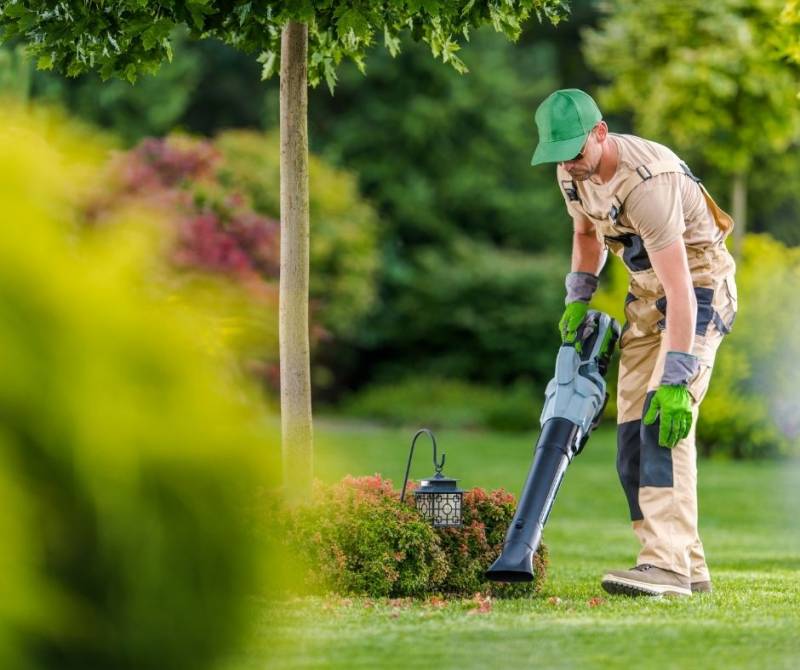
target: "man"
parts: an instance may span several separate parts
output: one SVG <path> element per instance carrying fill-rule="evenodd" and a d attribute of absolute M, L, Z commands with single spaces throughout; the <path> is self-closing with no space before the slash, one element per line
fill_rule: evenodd
<path fill-rule="evenodd" d="M 695 427 L 700 404 L 707 390 L 718 346 L 732 324 L 737 308 L 734 261 L 723 244 L 734 223 L 716 204 L 686 165 L 667 147 L 635 136 L 610 133 L 593 98 L 578 89 L 563 89 L 551 94 L 535 112 L 540 139 L 531 164 L 557 163 L 557 179 L 574 226 L 571 272 L 566 276 L 566 308 L 559 326 L 564 343 L 574 343 L 609 249 L 623 260 L 631 276 L 625 304 L 626 321 L 621 338 L 617 403 L 618 437 L 617 469 L 629 506 L 633 529 L 642 546 L 635 568 L 608 572 L 601 583 L 608 592 L 635 595 L 682 595 L 711 591 L 711 580 L 697 528 Z"/>

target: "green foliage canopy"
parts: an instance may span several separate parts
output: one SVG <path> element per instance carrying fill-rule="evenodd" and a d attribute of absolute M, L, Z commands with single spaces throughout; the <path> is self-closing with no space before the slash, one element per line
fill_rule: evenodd
<path fill-rule="evenodd" d="M 567 11 L 563 0 L 289 0 L 115 0 L 17 0 L 5 4 L 0 13 L 0 40 L 18 37 L 28 43 L 40 69 L 55 68 L 72 76 L 96 68 L 105 79 L 114 75 L 134 82 L 140 74 L 155 72 L 163 61 L 172 59 L 171 33 L 176 26 L 187 25 L 195 37 L 213 37 L 247 52 L 258 52 L 266 77 L 278 71 L 282 27 L 291 20 L 309 24 L 308 81 L 314 86 L 324 79 L 333 89 L 336 67 L 344 56 L 353 59 L 363 71 L 364 51 L 376 41 L 376 34 L 382 33 L 385 46 L 393 54 L 398 52 L 400 34 L 407 31 L 428 44 L 434 56 L 463 72 L 466 68 L 457 54 L 460 40 L 469 38 L 470 30 L 487 23 L 514 40 L 518 38 L 523 22 L 533 13 L 557 23 Z"/>
<path fill-rule="evenodd" d="M 759 0 L 751 3 L 740 0 L 671 0 L 664 2 L 639 2 L 635 0 L 610 0 L 605 7 L 608 13 L 597 29 L 586 30 L 584 52 L 588 62 L 611 83 L 601 89 L 601 101 L 607 111 L 632 110 L 636 129 L 644 135 L 668 143 L 688 158 L 700 158 L 702 162 L 724 174 L 747 173 L 759 156 L 781 153 L 800 134 L 800 107 L 796 98 L 800 69 L 782 56 L 776 47 L 775 28 L 784 0 Z"/>
<path fill-rule="evenodd" d="M 486 28 L 475 33 L 463 55 L 472 72 L 463 77 L 431 60 L 424 46 L 405 39 L 402 54 L 395 59 L 377 49 L 369 54 L 370 72 L 366 79 L 351 66 L 342 66 L 335 97 L 320 91 L 312 92 L 309 108 L 310 137 L 315 148 L 327 158 L 358 172 L 362 189 L 381 211 L 387 238 L 407 252 L 418 245 L 446 245 L 459 235 L 518 249 L 562 248 L 571 238 L 571 230 L 551 170 L 533 170 L 528 163 L 537 139 L 532 114 L 542 99 L 560 84 L 553 74 L 556 56 L 551 45 L 539 42 L 525 47 L 509 43 Z M 564 221 L 564 226 L 552 226 L 553 221 Z"/>
<path fill-rule="evenodd" d="M 135 87 L 120 79 L 101 81 L 95 72 L 68 79 L 53 73 L 38 72 L 33 75 L 33 97 L 52 103 L 64 105 L 81 118 L 103 127 L 112 129 L 125 145 L 133 145 L 144 136 L 163 135 L 182 123 L 182 117 L 200 86 L 200 79 L 204 75 L 203 64 L 197 49 L 187 48 L 195 44 L 186 39 L 185 31 L 179 29 L 172 36 L 176 56 L 158 71 L 158 76 L 142 78 Z"/>

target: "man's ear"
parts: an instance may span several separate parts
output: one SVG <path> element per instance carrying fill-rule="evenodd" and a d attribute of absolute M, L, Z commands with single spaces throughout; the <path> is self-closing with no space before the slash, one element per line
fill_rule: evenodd
<path fill-rule="evenodd" d="M 608 127 L 605 121 L 600 121 L 595 125 L 594 130 L 597 141 L 601 143 L 604 142 L 608 134 Z"/>

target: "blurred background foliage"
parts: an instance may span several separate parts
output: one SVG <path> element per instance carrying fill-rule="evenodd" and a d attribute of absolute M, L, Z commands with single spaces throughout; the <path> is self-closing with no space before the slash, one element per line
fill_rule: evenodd
<path fill-rule="evenodd" d="M 266 134 L 245 130 L 227 130 L 211 140 L 179 134 L 145 139 L 129 150 L 117 152 L 108 163 L 82 210 L 82 220 L 88 229 L 102 228 L 128 209 L 145 207 L 156 211 L 165 241 L 163 257 L 179 274 L 170 278 L 172 282 L 195 283 L 206 278 L 223 278 L 244 289 L 249 299 L 223 318 L 229 334 L 246 334 L 247 342 L 241 341 L 242 364 L 260 379 L 268 392 L 276 391 L 279 379 L 277 348 L 268 334 L 277 332 L 278 279 L 280 262 L 279 191 L 279 140 L 274 130 Z M 343 170 L 333 168 L 312 156 L 310 163 L 311 186 L 310 206 L 316 229 L 311 241 L 311 258 L 314 269 L 311 285 L 312 346 L 351 335 L 374 301 L 378 256 L 376 211 L 360 196 L 355 178 Z M 318 360 L 313 371 L 318 389 L 332 383 L 333 374 Z"/>
<path fill-rule="evenodd" d="M 709 391 L 703 402 L 697 429 L 697 437 L 701 455 L 727 454 L 737 458 L 786 456 L 800 452 L 800 397 L 796 391 L 796 381 L 800 376 L 800 340 L 794 335 L 800 326 L 800 248 L 787 246 L 765 234 L 749 234 L 745 238 L 737 266 L 737 281 L 739 310 L 732 333 L 726 337 L 718 352 Z M 621 264 L 614 264 L 592 305 L 620 320 L 624 319 L 623 306 L 628 284 L 627 272 Z M 612 369 L 610 389 L 611 398 L 606 409 L 606 417 L 615 418 L 615 374 Z"/>
<path fill-rule="evenodd" d="M 632 0 L 612 0 L 603 4 L 603 17 L 598 27 L 584 31 L 583 52 L 588 62 L 608 83 L 600 87 L 599 103 L 604 110 L 632 110 L 635 129 L 644 136 L 669 145 L 688 161 L 714 192 L 728 198 L 729 210 L 737 224 L 734 234 L 737 250 L 747 226 L 747 199 L 751 172 L 772 169 L 764 165 L 787 150 L 800 134 L 800 107 L 797 103 L 800 69 L 776 45 L 776 24 L 785 0 L 762 0 L 750 3 L 734 0 L 643 3 Z M 760 216 L 768 216 L 779 203 L 773 194 L 757 193 Z"/>
<path fill-rule="evenodd" d="M 0 528 L 4 543 L 0 563 L 0 666 L 6 668 L 212 668 L 248 630 L 248 598 L 262 590 L 263 559 L 248 517 L 261 487 L 276 486 L 277 427 L 234 364 L 237 355 L 224 328 L 216 327 L 220 307 L 235 299 L 232 287 L 207 285 L 198 299 L 194 287 L 170 281 L 172 271 L 162 259 L 163 229 L 150 223 L 152 211 L 121 210 L 111 226 L 83 229 L 81 208 L 97 187 L 104 149 L 93 145 L 78 125 L 50 114 L 15 115 L 8 104 L 0 134 L 0 202 L 8 225 L 0 239 L 0 349 L 3 353 L 3 377 L 0 392 Z"/>
<path fill-rule="evenodd" d="M 571 238 L 570 224 L 550 169 L 528 166 L 537 139 L 532 115 L 539 102 L 556 87 L 578 86 L 600 96 L 613 131 L 638 133 L 675 146 L 726 209 L 745 203 L 748 232 L 766 235 L 789 257 L 799 241 L 800 182 L 796 64 L 783 56 L 793 41 L 772 26 L 794 26 L 779 0 L 649 3 L 574 1 L 570 19 L 554 27 L 532 21 L 514 45 L 487 31 L 478 31 L 460 54 L 470 71 L 465 77 L 430 59 L 425 47 L 408 39 L 395 59 L 379 47 L 369 54 L 366 78 L 351 64 L 343 64 L 334 96 L 324 86 L 310 91 L 312 247 L 312 319 L 314 323 L 314 382 L 317 407 L 395 422 L 415 422 L 418 415 L 441 423 L 535 429 L 539 393 L 552 372 Z M 278 81 L 261 82 L 259 63 L 214 41 L 195 42 L 178 33 L 173 62 L 134 86 L 89 75 L 68 79 L 27 69 L 12 44 L 0 56 L 0 88 L 58 107 L 113 138 L 130 159 L 143 151 L 145 137 L 156 137 L 171 147 L 178 138 L 214 155 L 207 171 L 170 185 L 168 189 L 194 194 L 182 212 L 172 211 L 173 231 L 185 230 L 186 218 L 204 221 L 207 253 L 216 258 L 230 243 L 236 217 L 274 227 L 278 212 Z M 770 410 L 734 439 L 714 412 L 715 394 L 734 384 L 743 393 L 757 388 L 755 358 L 745 367 L 732 361 L 749 347 L 744 334 L 758 275 L 740 275 L 741 314 L 733 335 L 723 348 L 699 433 L 708 450 L 737 455 L 797 452 L 798 438 Z M 623 278 L 609 261 L 597 305 L 614 310 Z M 258 273 L 263 286 L 274 288 L 275 268 Z M 744 264 L 760 243 L 745 241 L 740 249 Z M 777 349 L 757 360 L 759 366 L 776 366 Z M 274 361 L 254 367 L 269 378 Z M 205 265 L 200 274 L 228 275 Z M 444 387 L 460 400 L 446 404 Z M 764 447 L 744 449 L 745 438 Z"/>

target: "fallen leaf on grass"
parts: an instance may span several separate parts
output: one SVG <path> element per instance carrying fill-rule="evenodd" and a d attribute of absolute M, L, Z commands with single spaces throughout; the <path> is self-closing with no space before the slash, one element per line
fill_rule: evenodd
<path fill-rule="evenodd" d="M 426 601 L 427 605 L 433 608 L 443 608 L 447 606 L 448 602 L 444 599 L 437 596 L 433 596 Z"/>
<path fill-rule="evenodd" d="M 470 602 L 472 608 L 467 613 L 471 615 L 488 613 L 492 611 L 492 601 L 491 596 L 478 593 L 477 592 Z"/>
<path fill-rule="evenodd" d="M 547 602 L 552 605 L 557 605 L 561 604 L 562 600 L 560 597 L 554 596 L 552 596 L 548 598 Z"/>
<path fill-rule="evenodd" d="M 333 596 L 322 603 L 322 607 L 323 611 L 334 611 L 341 608 L 351 607 L 353 603 L 352 599 Z"/>
<path fill-rule="evenodd" d="M 606 599 L 601 597 L 592 597 L 588 602 L 588 606 L 591 607 L 596 607 L 600 606 L 606 602 Z"/>

